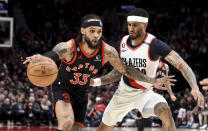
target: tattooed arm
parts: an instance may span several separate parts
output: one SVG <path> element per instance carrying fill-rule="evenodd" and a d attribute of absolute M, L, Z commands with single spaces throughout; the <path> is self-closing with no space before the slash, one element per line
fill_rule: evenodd
<path fill-rule="evenodd" d="M 202 109 L 204 106 L 204 98 L 200 91 L 199 90 L 196 80 L 195 76 L 192 70 L 188 65 L 175 51 L 171 51 L 165 58 L 166 62 L 167 61 L 180 71 L 186 80 L 189 84 L 192 89 L 191 93 L 194 97 L 194 98 L 198 100 L 198 104 Z"/>
<path fill-rule="evenodd" d="M 115 82 L 115 81 L 120 79 L 121 75 L 115 74 L 115 72 L 116 71 L 121 73 L 122 74 L 123 74 L 130 78 L 141 81 L 145 82 L 152 83 L 164 82 L 165 80 L 163 78 L 159 79 L 155 79 L 147 76 L 143 74 L 138 70 L 132 67 L 128 66 L 127 66 L 121 62 L 121 61 L 116 50 L 112 47 L 107 44 L 106 43 L 105 50 L 105 63 L 108 62 L 114 67 L 114 71 L 112 72 L 106 76 L 102 77 L 101 84 L 108 84 L 112 82 L 112 81 Z"/>
<path fill-rule="evenodd" d="M 192 70 L 188 65 L 175 51 L 171 51 L 165 58 L 166 61 L 168 62 L 180 71 L 189 84 L 192 89 L 198 89 L 198 87 L 195 76 Z"/>
<path fill-rule="evenodd" d="M 70 61 L 73 56 L 74 49 L 73 48 L 73 44 L 71 40 L 70 41 L 64 42 L 62 42 L 56 45 L 56 46 L 51 50 L 57 53 L 59 57 L 59 59 L 63 59 L 67 61 Z"/>
<path fill-rule="evenodd" d="M 111 83 L 119 81 L 122 75 L 122 74 L 114 69 L 112 71 L 105 75 L 101 77 L 100 76 L 101 81 L 101 85 L 105 85 Z"/>
<path fill-rule="evenodd" d="M 53 51 L 50 51 L 44 54 L 44 56 L 46 56 L 52 58 L 54 60 L 53 58 L 58 59 L 63 59 L 67 61 L 70 61 L 73 56 L 74 49 L 73 48 L 73 44 L 71 40 L 70 41 L 64 42 L 62 42 L 56 45 L 52 50 Z M 22 63 L 25 64 L 38 57 L 42 55 L 39 54 L 38 54 L 31 56 L 26 58 L 26 60 Z"/>

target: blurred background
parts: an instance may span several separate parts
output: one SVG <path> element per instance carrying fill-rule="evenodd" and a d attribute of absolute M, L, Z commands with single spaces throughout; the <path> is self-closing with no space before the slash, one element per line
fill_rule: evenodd
<path fill-rule="evenodd" d="M 80 22 L 82 17 L 89 13 L 94 13 L 98 15 L 102 18 L 104 25 L 103 34 L 107 43 L 113 45 L 115 41 L 120 40 L 122 36 L 127 34 L 126 16 L 129 11 L 135 8 L 144 8 L 149 12 L 150 18 L 147 31 L 167 43 L 173 49 L 179 53 L 182 57 L 190 66 L 194 72 L 198 81 L 208 76 L 207 52 L 208 42 L 208 10 L 205 4 L 201 1 L 187 0 L 113 0 L 90 0 L 86 1 L 76 0 L 0 0 L 0 121 L 1 125 L 9 126 L 14 125 L 20 126 L 21 125 L 47 125 L 51 126 L 57 124 L 56 120 L 51 118 L 52 114 L 50 96 L 50 91 L 48 87 L 40 88 L 33 85 L 29 82 L 26 76 L 26 66 L 22 64 L 21 60 L 28 56 L 39 53 L 43 53 L 52 49 L 54 45 L 62 41 L 66 41 L 77 36 L 80 29 Z M 177 80 L 176 85 L 172 88 L 177 98 L 176 102 L 171 101 L 169 95 L 165 92 L 161 92 L 168 102 L 171 108 L 177 127 L 190 128 L 202 128 L 207 126 L 207 111 L 208 97 L 207 92 L 203 92 L 205 96 L 206 100 L 205 110 L 201 110 L 196 107 L 196 103 L 191 95 L 189 86 L 181 74 L 174 67 L 170 66 L 170 74 L 175 74 Z M 89 89 L 89 100 L 88 109 L 85 122 L 86 126 L 98 126 L 101 120 L 105 108 L 117 88 L 118 83 L 113 83 L 109 85 Z M 129 112 L 122 122 L 117 124 L 118 127 L 129 126 L 136 127 L 140 116 L 138 110 L 134 110 Z M 146 126 L 160 126 L 160 121 L 156 118 L 148 118 Z M 107 63 L 99 72 L 98 76 L 108 73 L 113 68 Z"/>

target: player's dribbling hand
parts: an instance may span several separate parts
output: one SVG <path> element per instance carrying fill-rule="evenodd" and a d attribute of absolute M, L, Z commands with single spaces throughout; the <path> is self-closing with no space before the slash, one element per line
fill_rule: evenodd
<path fill-rule="evenodd" d="M 203 87 L 202 86 L 203 90 L 208 90 L 208 78 L 206 78 L 199 82 L 200 84 L 200 85 L 204 86 Z"/>
<path fill-rule="evenodd" d="M 37 54 L 29 57 L 26 57 L 26 59 L 23 63 L 23 64 L 27 64 L 28 63 L 32 60 L 42 55 L 38 54 Z"/>
<path fill-rule="evenodd" d="M 202 109 L 204 109 L 204 104 L 205 102 L 204 97 L 200 91 L 198 90 L 200 89 L 193 89 L 192 88 L 191 93 L 193 96 L 196 101 L 197 99 L 197 105 Z"/>

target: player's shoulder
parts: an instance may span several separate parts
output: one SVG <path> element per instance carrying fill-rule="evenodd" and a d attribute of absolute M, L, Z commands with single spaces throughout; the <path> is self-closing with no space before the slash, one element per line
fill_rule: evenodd
<path fill-rule="evenodd" d="M 147 43 L 151 43 L 154 39 L 157 39 L 157 37 L 152 34 L 147 32 L 145 38 L 145 40 L 143 40 Z"/>
<path fill-rule="evenodd" d="M 70 48 L 74 48 L 75 45 L 74 44 L 73 40 L 70 40 L 65 42 L 60 42 L 56 45 L 62 46 L 61 47 L 69 49 Z"/>

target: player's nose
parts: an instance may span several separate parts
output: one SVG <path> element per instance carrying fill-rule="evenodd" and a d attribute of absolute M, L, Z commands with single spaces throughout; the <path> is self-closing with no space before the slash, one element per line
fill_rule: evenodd
<path fill-rule="evenodd" d="M 94 37 L 97 38 L 99 37 L 99 34 L 98 33 L 94 33 Z"/>

